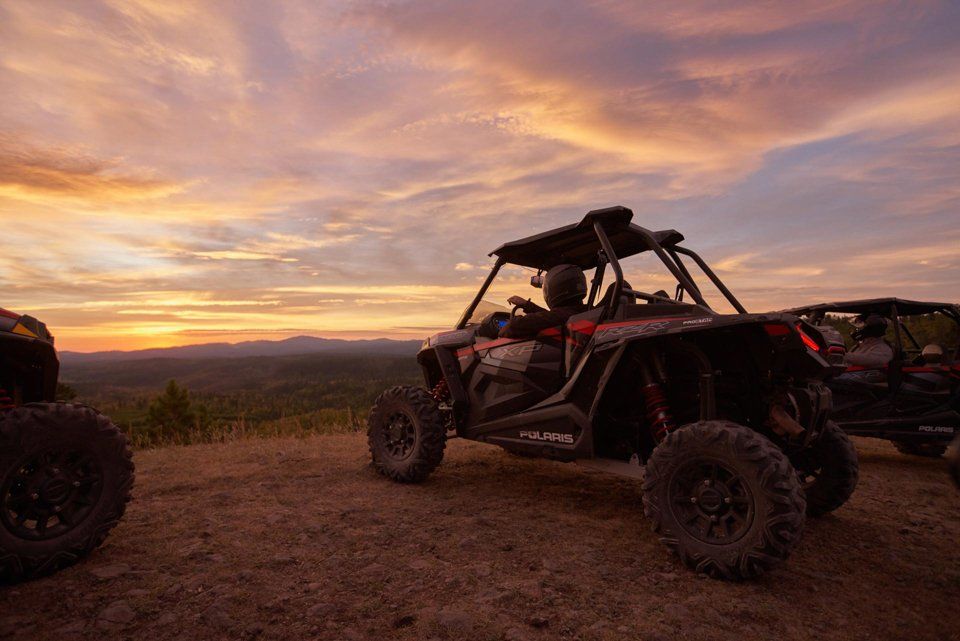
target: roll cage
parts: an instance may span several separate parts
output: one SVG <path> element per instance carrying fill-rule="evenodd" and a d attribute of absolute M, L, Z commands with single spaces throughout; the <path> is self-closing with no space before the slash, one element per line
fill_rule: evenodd
<path fill-rule="evenodd" d="M 895 361 L 899 362 L 905 353 L 903 336 L 909 340 L 917 351 L 923 348 L 902 320 L 907 317 L 929 314 L 940 313 L 949 318 L 960 328 L 960 306 L 950 303 L 924 302 L 890 297 L 826 303 L 788 309 L 785 313 L 806 317 L 815 325 L 820 324 L 827 313 L 846 314 L 876 314 L 892 320 L 893 329 Z M 952 359 L 960 358 L 960 344 L 951 346 L 953 350 Z"/>
<path fill-rule="evenodd" d="M 631 223 L 633 212 L 625 207 L 618 206 L 589 211 L 582 221 L 502 245 L 489 254 L 498 258 L 478 292 L 457 323 L 456 329 L 463 329 L 504 264 L 535 268 L 541 273 L 558 264 L 573 264 L 585 270 L 596 268 L 587 302 L 587 307 L 593 307 L 596 302 L 607 264 L 615 275 L 613 294 L 606 300 L 601 320 L 612 318 L 619 306 L 622 294 L 628 293 L 652 302 L 683 303 L 684 293 L 688 293 L 696 304 L 712 314 L 716 314 L 703 297 L 700 288 L 680 257 L 685 255 L 695 263 L 738 313 L 748 312 L 700 256 L 693 251 L 679 245 L 685 238 L 675 230 L 652 231 Z M 677 281 L 674 299 L 625 288 L 620 259 L 652 250 Z"/>

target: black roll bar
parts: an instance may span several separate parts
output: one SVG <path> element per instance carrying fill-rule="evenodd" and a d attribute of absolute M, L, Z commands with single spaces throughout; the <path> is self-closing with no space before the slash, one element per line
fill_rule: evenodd
<path fill-rule="evenodd" d="M 698 266 L 708 277 L 717 288 L 738 312 L 744 314 L 748 312 L 700 256 L 690 249 L 678 246 L 674 246 L 673 251 L 689 257 L 695 261 Z"/>
<path fill-rule="evenodd" d="M 607 302 L 607 310 L 605 310 L 603 317 L 610 318 L 615 312 L 619 304 L 623 286 L 623 275 L 621 266 L 614 250 L 600 222 L 596 220 L 593 225 L 596 234 L 603 248 L 604 252 L 615 275 L 614 289 L 610 298 Z"/>

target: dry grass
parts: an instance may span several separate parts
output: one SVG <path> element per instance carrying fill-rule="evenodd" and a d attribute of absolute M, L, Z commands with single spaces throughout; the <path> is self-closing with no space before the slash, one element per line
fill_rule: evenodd
<path fill-rule="evenodd" d="M 907 458 L 883 442 L 859 441 L 863 478 L 853 501 L 833 515 L 810 523 L 803 541 L 787 564 L 755 583 L 730 584 L 697 577 L 668 556 L 643 519 L 637 483 L 563 464 L 517 458 L 475 443 L 451 441 L 443 467 L 423 486 L 401 486 L 385 480 L 370 469 L 362 435 L 350 434 L 299 439 L 253 440 L 137 452 L 137 500 L 105 546 L 86 561 L 55 576 L 0 591 L 0 636 L 28 639 L 402 639 L 719 639 L 755 640 L 862 639 L 956 640 L 956 603 L 960 597 L 960 496 L 938 462 Z"/>

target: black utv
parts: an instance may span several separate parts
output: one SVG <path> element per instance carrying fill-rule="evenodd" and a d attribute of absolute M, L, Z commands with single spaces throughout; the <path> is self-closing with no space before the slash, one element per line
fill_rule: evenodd
<path fill-rule="evenodd" d="M 631 223 L 632 212 L 622 206 L 588 212 L 583 221 L 503 245 L 492 253 L 497 262 L 454 328 L 428 338 L 418 355 L 427 387 L 393 387 L 379 396 L 369 415 L 369 444 L 375 469 L 398 482 L 423 481 L 441 461 L 446 439 L 453 436 L 490 443 L 515 453 L 567 461 L 643 479 L 644 509 L 664 543 L 690 567 L 712 576 L 733 579 L 755 577 L 787 556 L 800 537 L 807 514 L 818 515 L 839 508 L 853 492 L 858 474 L 857 454 L 844 434 L 828 420 L 832 396 L 822 380 L 830 370 L 823 356 L 828 346 L 816 329 L 789 314 L 749 314 L 698 254 L 680 245 L 684 237 L 674 230 L 650 231 Z M 481 302 L 504 265 L 518 265 L 536 272 L 530 284 L 540 283 L 543 272 L 563 263 L 592 272 L 591 285 L 581 312 L 531 338 L 501 338 L 501 330 L 519 310 L 477 313 L 489 304 Z M 628 286 L 621 260 L 649 251 L 676 281 L 675 293 L 639 291 Z M 736 313 L 719 314 L 709 306 L 690 272 L 694 266 L 704 273 Z"/>
<path fill-rule="evenodd" d="M 100 545 L 123 515 L 134 481 L 134 467 L 126 438 L 107 417 L 84 405 L 56 402 L 59 366 L 53 337 L 44 324 L 31 317 L 0 309 L 0 583 L 10 583 L 46 574 L 70 564 Z"/>
<path fill-rule="evenodd" d="M 903 453 L 917 456 L 942 457 L 953 438 L 960 433 L 960 306 L 949 303 L 924 302 L 892 298 L 881 298 L 818 304 L 787 310 L 822 328 L 825 335 L 832 335 L 830 350 L 838 374 L 827 381 L 834 397 L 832 418 L 848 434 L 889 440 Z M 849 323 L 849 318 L 864 318 L 872 315 L 884 318 L 889 328 L 882 339 L 889 347 L 890 360 L 881 366 L 865 366 L 844 363 L 847 347 L 838 326 Z"/>

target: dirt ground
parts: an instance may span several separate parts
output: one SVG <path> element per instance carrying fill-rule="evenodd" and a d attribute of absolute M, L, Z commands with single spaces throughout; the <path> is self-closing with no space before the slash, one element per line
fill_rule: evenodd
<path fill-rule="evenodd" d="M 833 515 L 811 522 L 791 560 L 758 582 L 733 584 L 697 577 L 668 555 L 643 518 L 638 483 L 564 464 L 513 457 L 491 447 L 452 440 L 440 470 L 423 486 L 401 486 L 376 475 L 368 465 L 364 439 L 358 434 L 293 440 L 259 440 L 138 452 L 136 500 L 105 545 L 81 564 L 48 578 L 0 590 L 0 638 L 27 639 L 384 639 L 533 640 L 800 639 L 960 639 L 960 493 L 951 485 L 942 462 L 908 458 L 883 442 L 860 440 L 861 484 L 851 502 Z"/>

